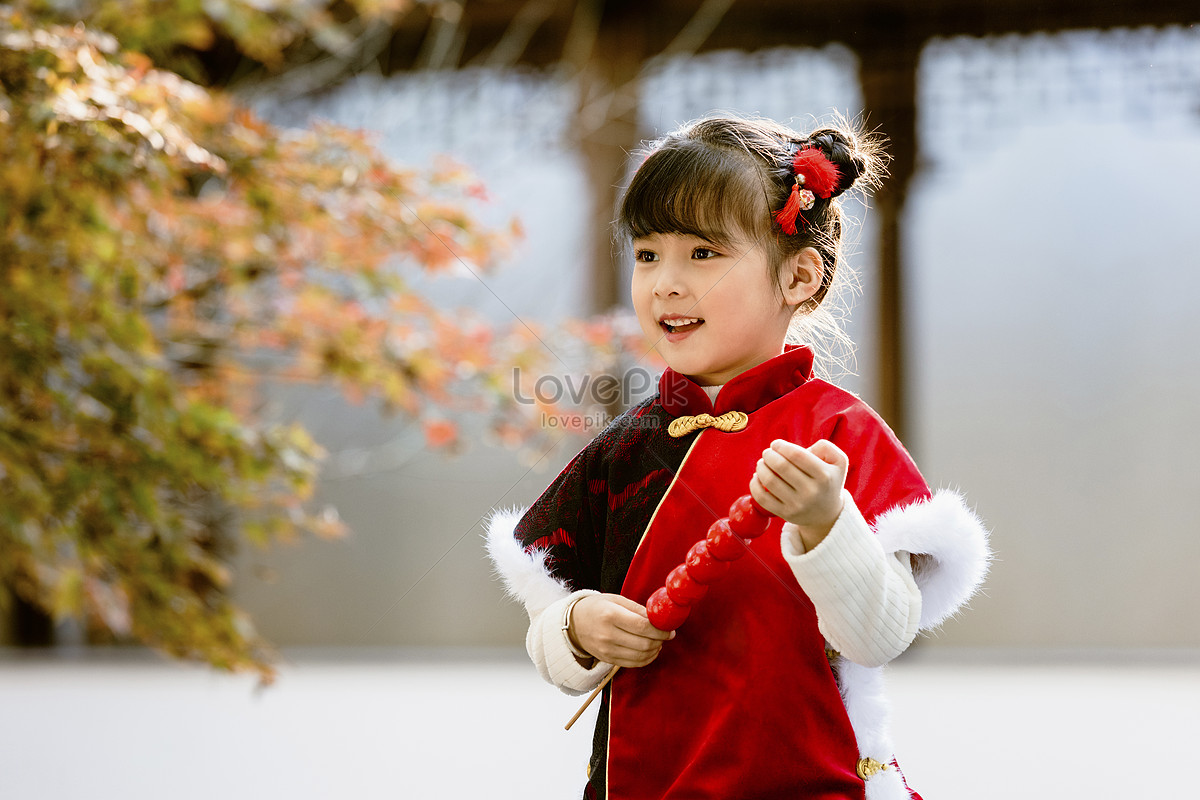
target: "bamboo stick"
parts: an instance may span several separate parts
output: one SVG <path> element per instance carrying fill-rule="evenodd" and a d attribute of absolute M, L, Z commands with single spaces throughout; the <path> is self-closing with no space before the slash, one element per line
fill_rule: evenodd
<path fill-rule="evenodd" d="M 565 725 L 565 730 L 570 730 L 573 725 L 601 692 L 611 681 L 619 670 L 621 666 L 615 665 L 607 674 L 600 684 L 595 688 L 575 714 Z"/>

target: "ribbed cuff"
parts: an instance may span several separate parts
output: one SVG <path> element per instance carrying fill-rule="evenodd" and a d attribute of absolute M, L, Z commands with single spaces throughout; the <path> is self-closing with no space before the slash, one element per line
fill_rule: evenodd
<path fill-rule="evenodd" d="M 590 668 L 584 665 L 574 653 L 563 627 L 564 619 L 567 608 L 576 598 L 599 593 L 593 590 L 580 590 L 550 605 L 531 621 L 526 640 L 528 652 L 543 679 L 554 685 L 567 694 L 577 695 L 589 692 L 599 684 L 612 666 L 597 659 Z"/>
<path fill-rule="evenodd" d="M 906 554 L 893 555 L 885 552 L 848 492 L 844 492 L 844 507 L 829 534 L 811 551 L 805 552 L 797 527 L 786 522 L 781 536 L 781 550 L 797 580 L 816 607 L 820 631 L 842 655 L 857 663 L 869 666 L 885 664 L 908 647 L 915 636 L 920 615 L 920 594 L 911 575 Z"/>

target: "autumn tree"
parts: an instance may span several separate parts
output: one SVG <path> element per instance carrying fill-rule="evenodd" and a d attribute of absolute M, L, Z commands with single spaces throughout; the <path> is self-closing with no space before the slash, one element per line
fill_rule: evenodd
<path fill-rule="evenodd" d="M 337 27 L 312 4 L 233 2 L 195 4 L 133 1 L 76 4 L 77 25 L 47 3 L 0 7 L 0 497 L 0 596 L 12 591 L 61 618 L 73 616 L 117 637 L 132 637 L 171 655 L 270 675 L 270 649 L 227 595 L 231 577 L 223 549 L 224 535 L 260 545 L 306 533 L 334 537 L 343 531 L 335 511 L 309 507 L 322 451 L 300 426 L 269 422 L 256 412 L 262 381 L 337 382 L 351 398 L 373 397 L 389 410 L 423 420 L 431 445 L 454 445 L 457 430 L 446 408 L 484 412 L 501 439 L 516 444 L 536 433 L 536 421 L 511 403 L 510 370 L 541 358 L 536 333 L 521 323 L 501 332 L 458 311 L 442 312 L 408 289 L 405 276 L 462 264 L 477 272 L 495 261 L 512 232 L 482 229 L 465 208 L 478 187 L 462 170 L 450 167 L 421 174 L 388 163 L 363 134 L 324 124 L 308 130 L 277 130 L 224 94 L 188 81 L 158 64 L 221 35 L 269 66 L 299 37 L 332 36 Z M 356 0 L 354 10 L 367 17 L 401 13 L 397 4 Z M 594 326 L 586 333 L 611 354 L 611 336 Z"/>

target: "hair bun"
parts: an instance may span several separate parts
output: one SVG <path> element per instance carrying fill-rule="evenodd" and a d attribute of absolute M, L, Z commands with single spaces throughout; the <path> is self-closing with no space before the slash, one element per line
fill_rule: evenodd
<path fill-rule="evenodd" d="M 851 188 L 869 169 L 868 160 L 858 149 L 856 140 L 850 135 L 836 128 L 823 128 L 815 131 L 807 138 L 809 144 L 819 147 L 838 169 L 840 178 L 837 186 L 831 197 L 837 197 Z"/>

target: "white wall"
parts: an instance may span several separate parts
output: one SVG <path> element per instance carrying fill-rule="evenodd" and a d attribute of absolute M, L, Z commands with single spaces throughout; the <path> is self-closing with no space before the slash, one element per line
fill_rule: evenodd
<path fill-rule="evenodd" d="M 1200 446 L 1200 313 L 1200 236 L 1194 196 L 1200 173 L 1200 127 L 1195 102 L 1200 71 L 1200 36 L 1171 32 L 1159 37 L 1121 33 L 943 43 L 927 51 L 924 72 L 923 150 L 928 164 L 908 210 L 913 338 L 910 381 L 916 430 L 911 445 L 933 482 L 962 485 L 993 527 L 997 559 L 986 592 L 964 622 L 947 627 L 946 642 L 1011 645 L 1200 645 L 1200 509 L 1194 501 Z"/>

